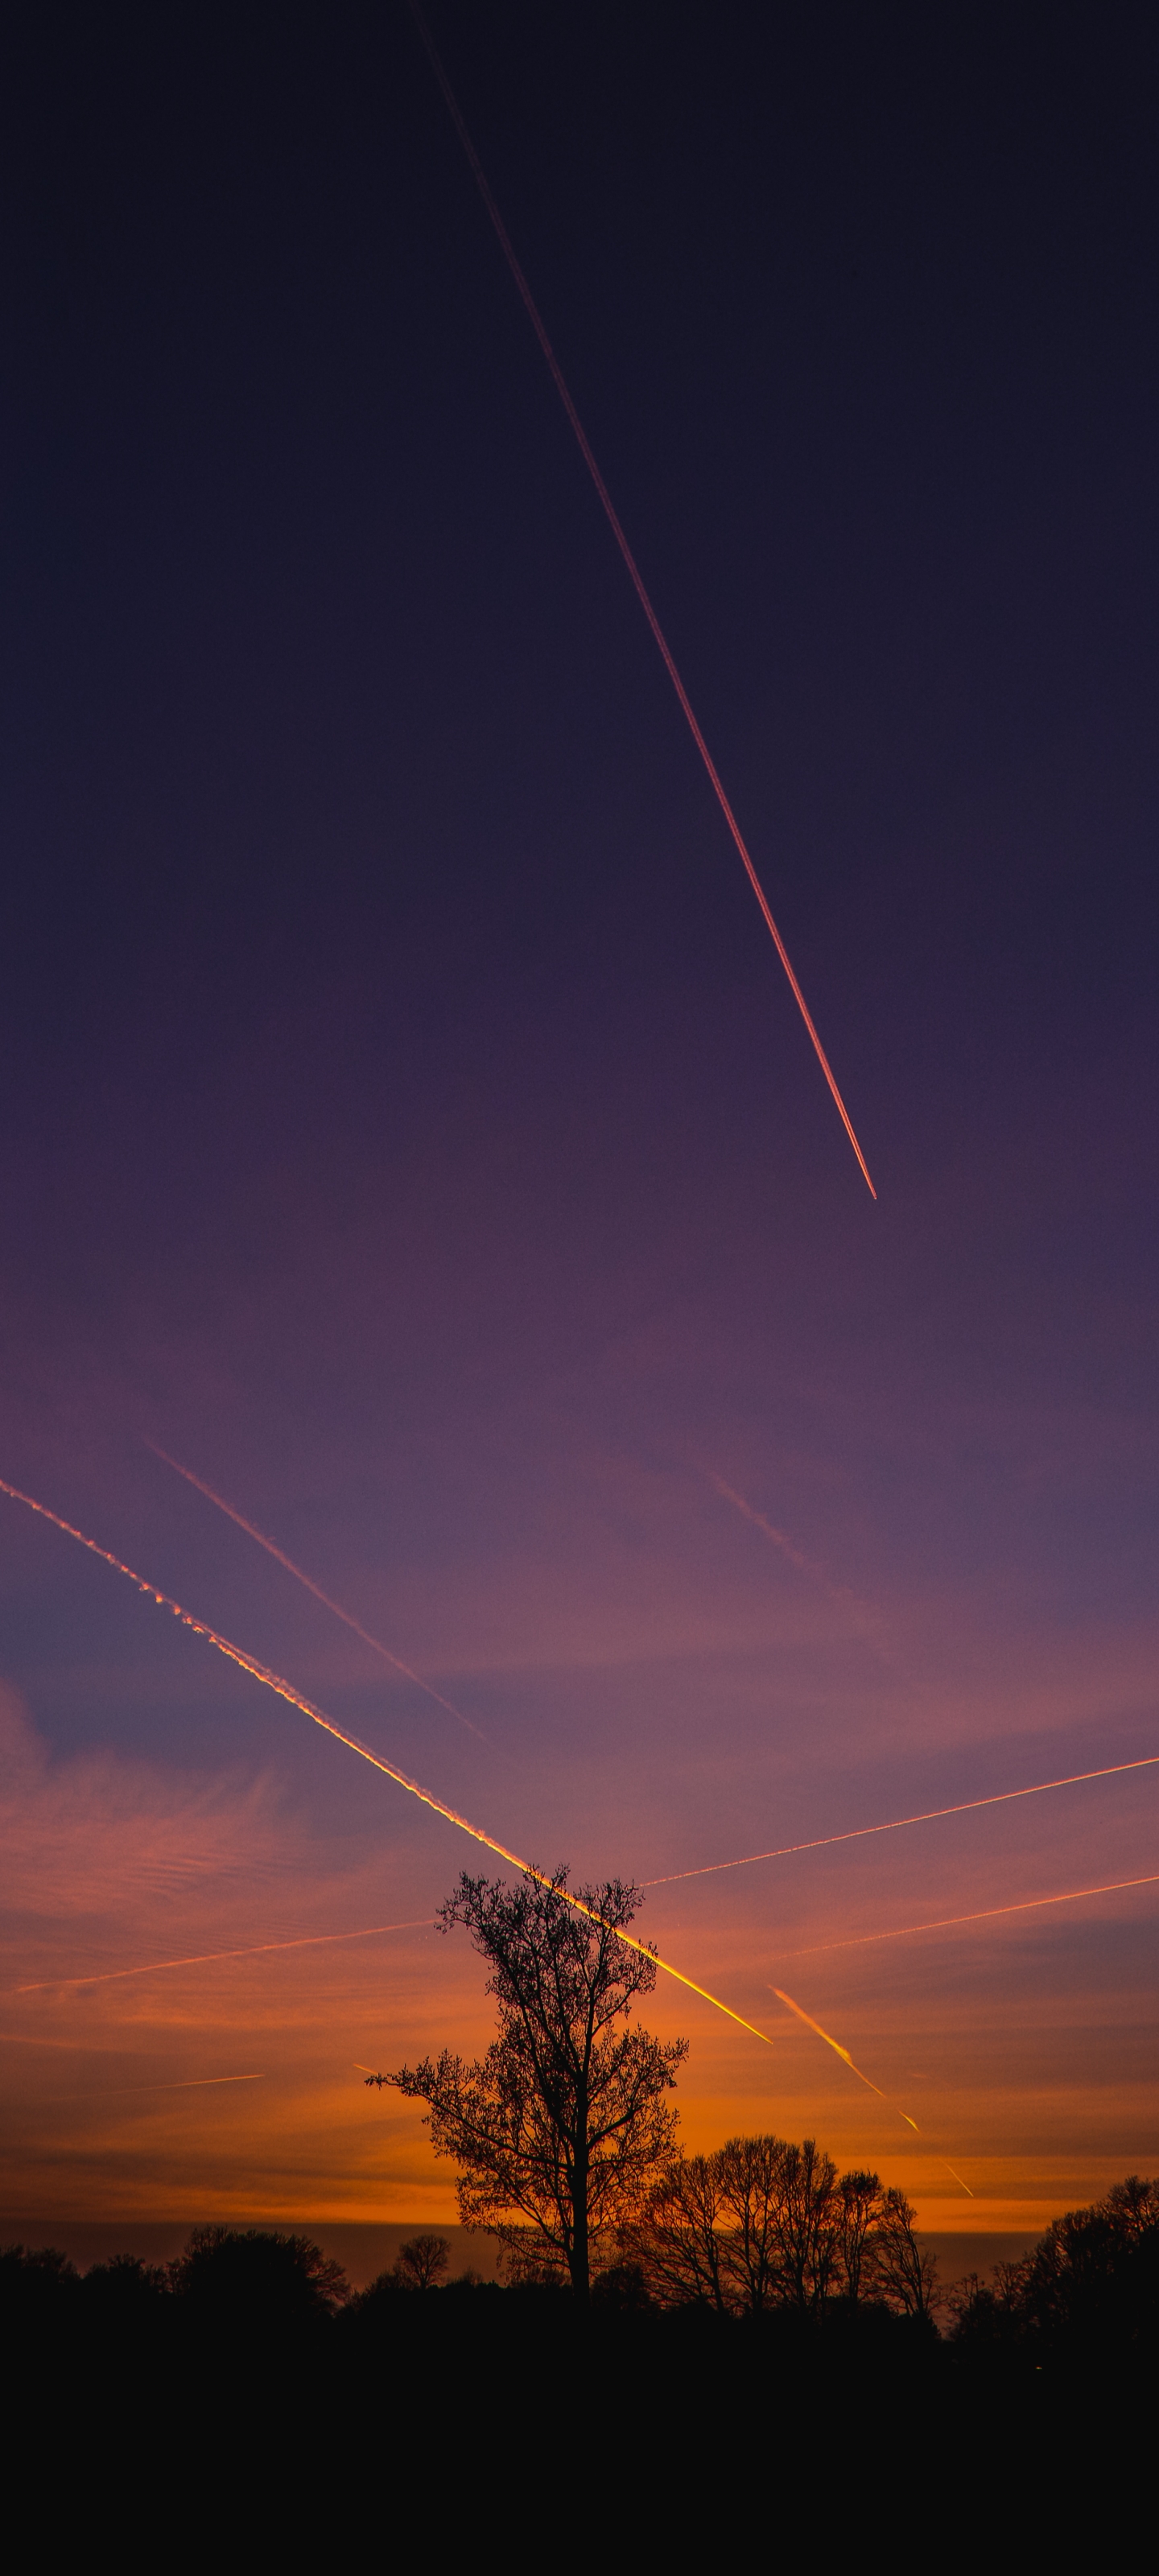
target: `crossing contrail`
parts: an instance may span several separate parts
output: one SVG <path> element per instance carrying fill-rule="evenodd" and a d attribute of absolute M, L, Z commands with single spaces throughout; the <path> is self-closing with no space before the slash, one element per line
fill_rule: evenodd
<path fill-rule="evenodd" d="M 609 1928 L 597 1912 L 396 1767 L 356 1739 L 282 1677 L 187 1610 L 166 1593 L 48 1507 L 0 1478 L 0 1491 L 33 1511 L 132 1582 L 140 1594 L 147 1596 L 234 1663 L 439 1816 L 545 1888 L 553 1889 L 569 1906 L 602 1929 Z M 668 1976 L 770 2047 L 774 2044 L 766 2034 L 666 1960 L 647 1944 L 615 1926 L 615 1937 L 634 1952 L 653 1961 Z"/>
<path fill-rule="evenodd" d="M 959 1803 L 947 1807 L 807 1841 L 727 1861 L 706 1865 L 642 1882 L 648 1888 L 754 1865 L 759 1862 L 829 1847 L 1045 1793 L 1159 1765 L 1159 1754 L 1113 1765 Z"/>
<path fill-rule="evenodd" d="M 877 1197 L 865 1158 L 741 830 L 693 709 L 673 655 L 633 555 L 531 291 L 511 241 L 418 0 L 409 0 L 411 13 L 484 204 L 539 343 L 542 352 L 729 831 L 778 954 L 834 1102 L 871 1195 Z"/>
<path fill-rule="evenodd" d="M 322 1604 L 397 1672 L 405 1677 L 484 1742 L 491 1742 L 470 1718 L 362 1626 L 360 1622 L 330 1596 L 273 1541 L 199 1477 L 146 1436 L 144 1444 L 250 1536 Z"/>

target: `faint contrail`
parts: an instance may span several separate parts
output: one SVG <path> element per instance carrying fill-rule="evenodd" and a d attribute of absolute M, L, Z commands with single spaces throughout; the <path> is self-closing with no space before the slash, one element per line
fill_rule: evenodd
<path fill-rule="evenodd" d="M 819 1585 L 831 1599 L 857 1615 L 863 1632 L 867 1631 L 876 1650 L 882 1652 L 880 1618 L 872 1608 L 861 1601 L 848 1587 L 834 1584 L 823 1567 L 806 1557 L 786 1534 L 713 1471 L 706 1471 L 708 1484 L 769 1539 L 796 1569 Z"/>
<path fill-rule="evenodd" d="M 1101 1768 L 960 1803 L 948 1807 L 771 1850 L 642 1882 L 646 1886 L 651 1887 L 753 1865 L 758 1862 L 824 1848 L 1036 1795 L 1159 1764 L 1159 1755 Z"/>
<path fill-rule="evenodd" d="M 337 1725 L 287 1681 L 185 1609 L 161 1590 L 48 1507 L 0 1478 L 0 1490 L 55 1526 L 132 1582 L 139 1591 L 170 1611 L 181 1623 L 225 1656 L 438 1815 L 548 1890 L 556 1883 Z M 598 1913 L 563 1886 L 555 1890 L 569 1906 L 603 1929 L 614 1928 L 617 1940 L 640 1955 L 650 1959 L 669 1976 L 771 2047 L 770 2037 L 640 1941 L 617 1927 L 608 1927 Z"/>
<path fill-rule="evenodd" d="M 168 2089 L 202 2089 L 212 2086 L 260 2080 L 267 2080 L 264 2072 L 256 2074 L 234 2075 L 210 2079 L 190 2079 L 172 2083 L 131 2089 L 151 2090 Z"/>
<path fill-rule="evenodd" d="M 408 0 L 411 12 L 477 185 L 628 572 L 736 848 L 781 961 L 843 1125 L 872 1196 L 877 1195 L 853 1127 L 795 973 L 722 782 L 698 722 L 665 635 L 630 548 L 527 281 L 513 247 L 418 0 Z"/>
<path fill-rule="evenodd" d="M 864 1946 L 903 1937 L 910 1937 L 941 1928 L 949 1928 L 998 1917 L 1136 1888 L 1143 1885 L 1159 1884 L 1159 1872 L 1145 1876 L 978 1911 L 953 1918 L 942 1918 L 915 1926 L 904 1927 L 817 1945 L 782 1955 L 793 1957 L 808 1956 L 852 1946 Z"/>
<path fill-rule="evenodd" d="M 204 1481 L 146 1436 L 145 1445 L 160 1459 L 192 1485 L 261 1546 L 320 1602 L 399 1673 L 408 1679 L 485 1743 L 491 1742 L 470 1718 L 362 1626 L 360 1622 L 330 1596 L 273 1541 Z"/>
<path fill-rule="evenodd" d="M 320 1936 L 308 1936 L 147 1963 L 117 1970 L 36 1981 L 5 1990 L 12 1993 L 25 1993 L 91 1985 L 239 1957 L 381 1936 L 412 1928 L 433 1928 L 433 1919 L 424 1917 L 407 1923 L 365 1928 L 349 1932 Z"/>
<path fill-rule="evenodd" d="M 100 2102 L 139 2095 L 147 2091 L 186 2089 L 201 2089 L 213 2086 L 262 2080 L 268 2080 L 264 2071 L 255 2073 L 206 2079 L 189 2079 L 103 2088 L 94 2096 L 90 2091 L 86 2097 Z"/>
<path fill-rule="evenodd" d="M 728 1500 L 747 1519 L 767 1536 L 797 1569 L 830 1588 L 823 1569 L 804 1556 L 787 1536 L 714 1472 L 708 1471 L 707 1481 L 721 1497 Z"/>

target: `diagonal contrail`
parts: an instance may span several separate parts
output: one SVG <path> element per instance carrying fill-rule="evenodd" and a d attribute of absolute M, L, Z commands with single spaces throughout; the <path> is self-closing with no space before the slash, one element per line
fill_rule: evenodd
<path fill-rule="evenodd" d="M 146 1436 L 145 1445 L 241 1528 L 331 1612 L 388 1663 L 489 1746 L 491 1739 L 466 1715 L 369 1632 L 309 1576 L 285 1552 L 204 1481 Z"/>
<path fill-rule="evenodd" d="M 639 1940 L 617 1927 L 608 1927 L 595 1910 L 534 1867 L 346 1731 L 283 1678 L 188 1611 L 152 1583 L 48 1507 L 0 1478 L 0 1490 L 75 1540 L 87 1550 L 131 1581 L 138 1591 L 172 1613 L 185 1626 L 361 1758 L 446 1821 L 544 1887 L 553 1888 L 569 1906 L 603 1929 L 613 1928 L 617 1940 L 640 1955 L 652 1960 L 663 1972 L 771 2048 L 770 2037 Z"/>
<path fill-rule="evenodd" d="M 779 2000 L 838 2055 L 860 2081 L 888 2105 L 888 2097 L 855 2064 L 849 2052 L 797 2003 L 782 1990 L 773 1986 L 772 1990 Z M 902 2111 L 897 2114 L 917 2134 L 917 2123 Z M 897 2109 L 896 2104 L 888 2106 Z"/>
<path fill-rule="evenodd" d="M 826 1081 L 871 1195 L 877 1195 L 855 1132 L 791 962 L 724 787 L 691 704 L 675 660 L 631 550 L 524 273 L 519 262 L 418 0 L 407 2 L 480 193 L 626 567 L 730 833 L 779 956 Z"/>
<path fill-rule="evenodd" d="M 856 2065 L 847 2049 L 827 2032 L 823 2027 L 783 1990 L 773 1987 L 772 1990 L 779 2000 L 838 2055 L 862 2084 L 875 2093 L 916 2134 L 921 2134 L 917 2123 L 895 2103 Z M 967 2196 L 973 2199 L 975 2195 L 954 2168 L 943 2158 L 938 2158 L 940 2162 Z"/>
<path fill-rule="evenodd" d="M 326 1935 L 304 1936 L 144 1963 L 117 1970 L 38 1980 L 6 1990 L 20 1994 L 94 1985 L 202 1964 L 309 1946 L 320 1946 L 381 1936 L 414 1928 L 434 1928 L 433 1918 L 424 1917 L 402 1924 L 361 1928 L 353 1931 Z"/>
<path fill-rule="evenodd" d="M 942 1928 L 951 1928 L 1020 1913 L 1159 1883 L 1159 1872 L 1143 1876 L 976 1911 L 953 1918 L 942 1918 L 914 1926 L 902 1927 L 815 1945 L 783 1955 L 794 1957 L 808 1956 L 853 1946 L 867 1946 L 902 1937 L 913 1937 Z"/>
<path fill-rule="evenodd" d="M 947 1807 L 844 1832 L 727 1861 L 706 1865 L 642 1882 L 648 1888 L 754 1865 L 759 1862 L 829 1847 L 1045 1793 L 1159 1765 L 1159 1755 L 1137 1759 L 1001 1793 L 994 1793 Z"/>

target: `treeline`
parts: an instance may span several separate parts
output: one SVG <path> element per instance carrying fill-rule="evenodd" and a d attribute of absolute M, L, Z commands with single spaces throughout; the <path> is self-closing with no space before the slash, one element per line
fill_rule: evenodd
<path fill-rule="evenodd" d="M 973 2357 L 995 2356 L 1041 2365 L 1044 2361 L 1086 2357 L 1095 2362 L 1118 2357 L 1155 2368 L 1159 2358 L 1159 2182 L 1130 2177 L 1097 2204 L 1069 2213 L 1052 2223 L 1035 2248 L 1015 2264 L 998 2266 L 989 2285 L 973 2274 L 955 2287 L 948 2299 L 955 2345 Z"/>
<path fill-rule="evenodd" d="M 626 2285 L 634 2277 L 642 2296 L 664 2307 L 696 2303 L 731 2316 L 787 2309 L 814 2315 L 830 2303 L 873 2303 L 928 2323 L 939 2305 L 935 2258 L 919 2244 L 914 2210 L 899 2189 L 883 2188 L 876 2173 L 858 2169 L 839 2174 L 833 2160 L 810 2139 L 798 2145 L 763 2135 L 734 2138 L 710 2155 L 679 2156 L 652 2190 L 637 2222 L 619 2231 L 617 2275 Z"/>
<path fill-rule="evenodd" d="M 619 2316 L 663 2332 L 700 2323 L 730 2337 L 745 2325 L 785 2349 L 785 2333 L 829 2349 L 883 2350 L 891 2335 L 935 2367 L 1039 2369 L 1049 2362 L 1151 2357 L 1159 2323 L 1159 2184 L 1130 2178 L 1097 2204 L 1057 2220 L 1024 2260 L 942 2290 L 906 2198 L 863 2170 L 841 2174 L 818 2146 L 764 2136 L 733 2139 L 713 2154 L 676 2159 L 632 2227 L 604 2246 L 592 2289 L 593 2322 L 606 2334 Z M 354 2357 L 406 2343 L 421 2319 L 424 2336 L 461 2338 L 470 2317 L 472 2341 L 549 2331 L 549 2313 L 575 2310 L 574 2294 L 529 2242 L 498 2284 L 470 2272 L 451 2279 L 447 2239 L 428 2231 L 405 2242 L 394 2265 L 362 2291 L 352 2291 L 342 2267 L 303 2232 L 208 2225 L 194 2230 L 178 2260 L 160 2267 L 126 2254 L 79 2271 L 60 2251 L 10 2246 L 0 2252 L 0 2316 L 6 2341 L 115 2342 L 121 2347 L 254 2337 L 291 2349 L 308 2337 L 321 2352 L 335 2338 Z"/>

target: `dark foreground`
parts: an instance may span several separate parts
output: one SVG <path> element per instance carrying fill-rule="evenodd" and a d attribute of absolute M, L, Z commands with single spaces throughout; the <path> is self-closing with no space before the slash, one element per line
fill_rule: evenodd
<path fill-rule="evenodd" d="M 1047 2542 L 1112 2554 L 1125 2544 L 1152 2475 L 1156 2345 L 1149 2308 L 1106 2318 L 1052 2349 L 993 2327 L 946 2337 L 930 2321 L 835 2301 L 812 2317 L 786 2309 L 743 2318 L 633 2304 L 631 2283 L 580 2312 L 568 2291 L 462 2283 L 410 2294 L 389 2286 L 351 2301 L 320 2256 L 312 2280 L 285 2250 L 306 2240 L 221 2236 L 196 2278 L 124 2261 L 78 2276 L 58 2257 L 0 2254 L 10 2495 L 30 2499 L 56 2540 L 117 2547 L 130 2565 L 209 2551 L 220 2565 L 352 2548 L 442 2565 L 448 2547 L 557 2561 L 771 2559 L 787 2547 L 824 2568 L 865 2552 L 959 2566 L 1023 2563 Z"/>

